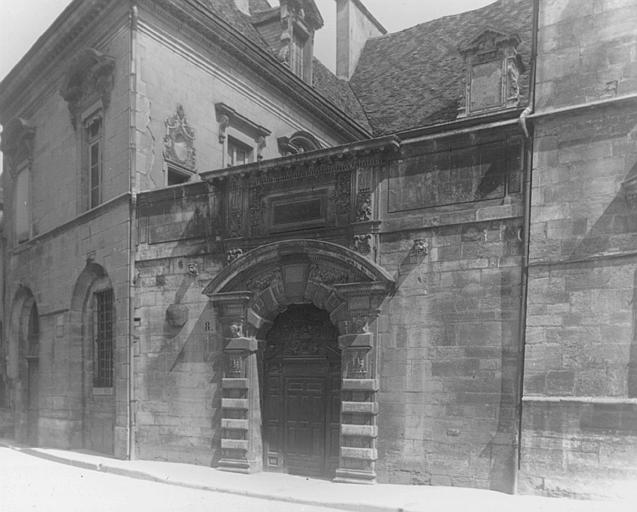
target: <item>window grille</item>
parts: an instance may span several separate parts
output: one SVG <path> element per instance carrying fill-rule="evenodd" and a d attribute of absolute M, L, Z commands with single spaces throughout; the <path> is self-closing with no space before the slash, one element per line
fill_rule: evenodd
<path fill-rule="evenodd" d="M 94 383 L 94 387 L 112 387 L 113 383 L 113 351 L 114 347 L 113 332 L 113 290 L 107 290 L 95 293 L 95 360 Z"/>

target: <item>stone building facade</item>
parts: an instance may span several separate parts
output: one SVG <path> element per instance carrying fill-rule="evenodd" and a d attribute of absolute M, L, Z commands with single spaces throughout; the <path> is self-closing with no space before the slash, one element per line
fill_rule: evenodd
<path fill-rule="evenodd" d="M 389 34 L 358 0 L 337 0 L 337 77 L 313 57 L 313 37 L 324 21 L 312 0 L 283 0 L 274 8 L 266 0 L 90 1 L 74 2 L 4 80 L 0 89 L 5 200 L 4 313 L 1 374 L 18 441 L 67 448 L 88 448 L 117 456 L 211 464 L 231 472 L 281 471 L 353 482 L 390 482 L 481 487 L 511 492 L 581 495 L 620 495 L 637 476 L 637 388 L 634 333 L 635 197 L 637 98 L 637 9 L 632 1 L 500 0 L 484 8 Z"/>

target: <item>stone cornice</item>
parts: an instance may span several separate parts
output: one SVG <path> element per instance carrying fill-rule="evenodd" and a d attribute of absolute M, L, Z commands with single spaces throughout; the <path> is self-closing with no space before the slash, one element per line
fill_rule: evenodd
<path fill-rule="evenodd" d="M 277 169 L 298 167 L 304 165 L 315 166 L 320 163 L 332 163 L 349 161 L 355 158 L 368 157 L 378 154 L 396 154 L 401 146 L 399 139 L 395 136 L 391 135 L 380 138 L 356 142 L 340 146 L 286 156 L 279 158 L 260 161 L 240 166 L 204 172 L 200 173 L 202 179 L 209 181 L 237 174 L 241 175 L 255 173 L 261 173 Z"/>
<path fill-rule="evenodd" d="M 27 83 L 34 82 L 35 76 L 41 72 L 46 63 L 64 52 L 83 30 L 95 20 L 113 0 L 74 0 L 58 17 L 0 83 L 0 114 L 4 114 L 5 109 L 14 102 L 16 96 L 22 93 Z"/>

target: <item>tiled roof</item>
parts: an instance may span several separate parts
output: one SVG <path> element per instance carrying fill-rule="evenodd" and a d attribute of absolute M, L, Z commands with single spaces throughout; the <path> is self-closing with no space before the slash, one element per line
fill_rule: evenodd
<path fill-rule="evenodd" d="M 206 3 L 213 13 L 226 21 L 246 37 L 259 46 L 265 49 L 270 50 L 262 37 L 252 24 L 249 17 L 241 12 L 235 5 L 234 0 L 206 0 Z M 263 2 L 253 2 L 254 3 L 260 4 Z"/>
<path fill-rule="evenodd" d="M 313 67 L 313 87 L 323 96 L 343 111 L 347 115 L 366 129 L 371 131 L 370 125 L 361 105 L 348 82 L 339 79 L 315 57 Z M 259 46 L 270 52 L 274 52 L 252 24 L 259 18 L 260 14 L 249 17 L 240 12 L 236 7 L 233 0 L 206 0 L 213 12 L 222 18 Z M 269 4 L 264 0 L 251 0 L 250 5 L 265 7 L 266 11 L 263 15 L 269 15 Z"/>
<path fill-rule="evenodd" d="M 266 10 L 271 8 L 271 6 L 268 1 L 269 0 L 250 0 L 249 3 L 250 12 L 252 13 L 258 11 Z"/>
<path fill-rule="evenodd" d="M 349 83 L 336 77 L 332 72 L 317 59 L 315 57 L 313 67 L 313 87 L 327 99 L 347 114 L 348 116 L 371 132 L 371 127 L 364 111 Z"/>
<path fill-rule="evenodd" d="M 435 20 L 398 32 L 369 40 L 365 46 L 350 84 L 363 107 L 376 135 L 386 134 L 423 126 L 454 120 L 458 113 L 458 106 L 463 96 L 464 61 L 458 49 L 467 44 L 488 28 L 495 28 L 500 32 L 519 35 L 522 41 L 518 49 L 528 72 L 520 78 L 521 93 L 524 102 L 528 93 L 528 74 L 532 33 L 532 0 L 500 0 L 483 8 Z"/>

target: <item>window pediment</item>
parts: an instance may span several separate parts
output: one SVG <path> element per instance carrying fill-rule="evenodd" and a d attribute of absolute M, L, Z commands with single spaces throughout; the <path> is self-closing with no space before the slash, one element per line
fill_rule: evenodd
<path fill-rule="evenodd" d="M 28 121 L 22 118 L 17 117 L 12 119 L 6 126 L 2 135 L 2 140 L 0 147 L 7 159 L 10 175 L 15 179 L 21 163 L 27 162 L 29 165 L 33 158 L 33 145 L 35 134 L 35 127 Z"/>
<path fill-rule="evenodd" d="M 77 55 L 68 68 L 64 82 L 60 90 L 60 94 L 68 104 L 72 125 L 75 130 L 81 112 L 91 103 L 100 99 L 104 108 L 108 108 L 114 83 L 115 58 L 104 54 L 93 48 L 86 48 Z"/>

